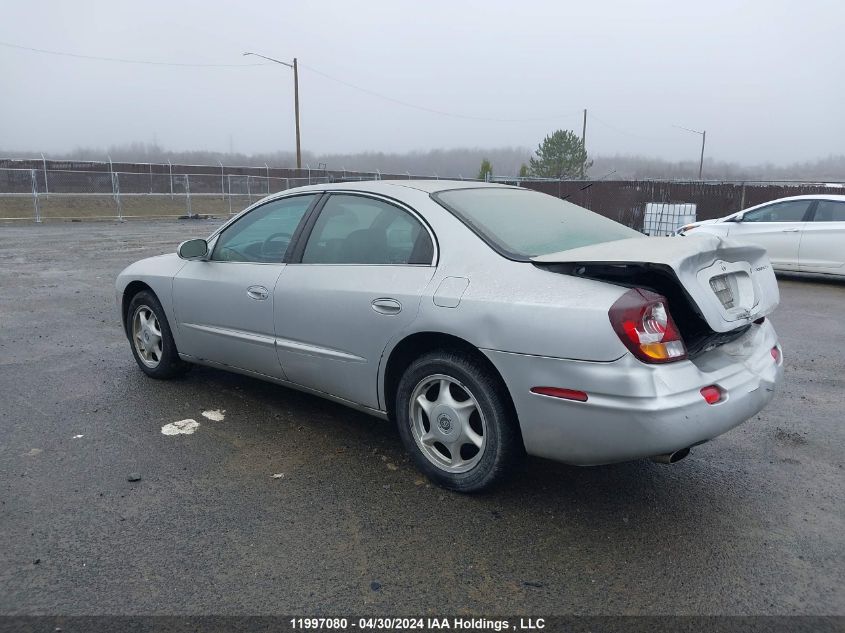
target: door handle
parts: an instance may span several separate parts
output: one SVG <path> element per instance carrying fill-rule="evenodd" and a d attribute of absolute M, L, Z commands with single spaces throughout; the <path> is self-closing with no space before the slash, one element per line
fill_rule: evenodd
<path fill-rule="evenodd" d="M 801 230 L 797 228 L 793 228 L 791 229 L 783 229 L 782 232 L 798 232 Z"/>
<path fill-rule="evenodd" d="M 247 288 L 247 294 L 251 299 L 258 300 L 266 300 L 269 296 L 269 292 L 267 288 L 263 286 L 258 285 L 254 285 Z"/>
<path fill-rule="evenodd" d="M 372 303 L 372 307 L 374 311 L 380 314 L 393 315 L 397 314 L 401 311 L 402 307 L 400 302 L 396 300 L 388 298 L 381 298 L 379 299 L 375 299 Z"/>

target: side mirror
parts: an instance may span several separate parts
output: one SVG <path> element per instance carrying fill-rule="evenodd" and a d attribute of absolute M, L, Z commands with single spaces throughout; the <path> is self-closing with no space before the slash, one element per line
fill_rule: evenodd
<path fill-rule="evenodd" d="M 738 214 L 733 218 L 733 221 L 739 223 L 743 221 L 743 218 L 744 214 L 742 213 Z"/>
<path fill-rule="evenodd" d="M 205 239 L 193 239 L 182 242 L 178 247 L 177 252 L 178 256 L 183 259 L 190 260 L 203 259 L 208 253 L 208 245 Z"/>

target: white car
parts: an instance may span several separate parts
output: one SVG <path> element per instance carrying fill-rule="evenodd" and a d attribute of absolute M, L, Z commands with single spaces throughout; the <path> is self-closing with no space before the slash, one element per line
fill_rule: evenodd
<path fill-rule="evenodd" d="M 765 247 L 774 270 L 783 271 L 817 273 L 845 277 L 845 195 L 805 195 L 783 198 L 752 207 L 716 220 L 687 224 L 676 233 L 681 236 L 704 232 Z"/>

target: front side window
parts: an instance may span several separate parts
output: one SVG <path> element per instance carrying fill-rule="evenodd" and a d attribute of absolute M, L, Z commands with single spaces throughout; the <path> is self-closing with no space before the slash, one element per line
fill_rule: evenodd
<path fill-rule="evenodd" d="M 525 259 L 594 244 L 629 238 L 643 238 L 639 232 L 584 208 L 549 195 L 531 191 L 498 187 L 449 190 L 434 194 L 432 198 L 453 213 L 496 250 L 510 258 Z"/>
<path fill-rule="evenodd" d="M 264 263 L 281 263 L 296 229 L 316 195 L 303 195 L 271 201 L 249 212 L 224 230 L 218 239 L 211 258 L 215 261 Z"/>
<path fill-rule="evenodd" d="M 742 217 L 742 222 L 802 222 L 812 200 L 792 200 L 773 204 L 745 213 Z"/>
<path fill-rule="evenodd" d="M 815 211 L 814 222 L 845 222 L 845 202 L 826 200 L 819 200 Z"/>
<path fill-rule="evenodd" d="M 386 202 L 362 196 L 335 194 L 330 197 L 322 209 L 309 237 L 302 258 L 303 264 L 431 264 L 433 253 L 433 244 L 428 233 L 419 221 L 403 210 Z"/>

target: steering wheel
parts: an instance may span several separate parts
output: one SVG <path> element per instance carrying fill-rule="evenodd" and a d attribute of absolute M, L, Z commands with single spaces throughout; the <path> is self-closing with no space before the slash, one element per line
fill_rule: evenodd
<path fill-rule="evenodd" d="M 289 244 L 293 234 L 286 232 L 277 232 L 270 235 L 263 241 L 261 248 L 262 256 L 267 256 L 268 247 L 272 241 L 273 241 L 277 238 L 287 238 Z M 273 256 L 280 255 L 278 256 L 284 255 L 284 250 L 280 253 L 269 253 Z"/>

